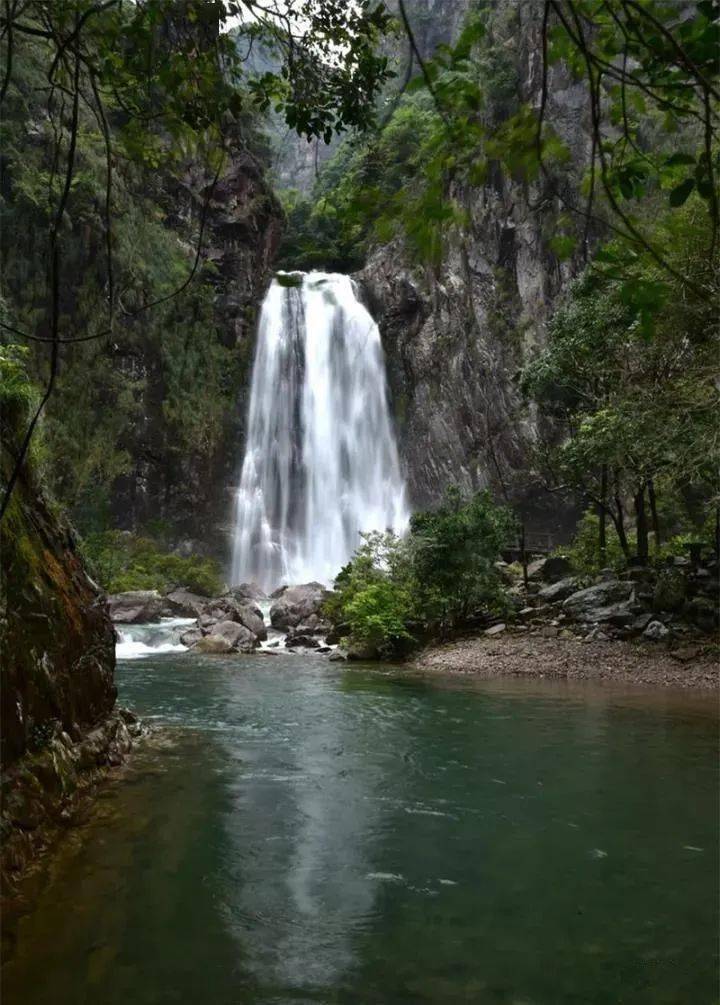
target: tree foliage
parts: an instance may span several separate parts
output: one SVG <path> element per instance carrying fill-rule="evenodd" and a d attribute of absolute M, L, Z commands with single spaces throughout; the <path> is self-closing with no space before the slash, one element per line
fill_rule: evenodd
<path fill-rule="evenodd" d="M 495 563 L 516 526 L 508 510 L 493 503 L 488 493 L 482 492 L 466 500 L 457 489 L 450 489 L 443 503 L 436 510 L 414 514 L 409 534 L 403 538 L 391 533 L 366 535 L 363 544 L 336 578 L 334 591 L 326 605 L 326 615 L 349 631 L 349 642 L 388 657 L 401 654 L 428 635 L 447 635 L 465 623 L 479 611 L 502 610 L 504 599 L 503 588 Z"/>

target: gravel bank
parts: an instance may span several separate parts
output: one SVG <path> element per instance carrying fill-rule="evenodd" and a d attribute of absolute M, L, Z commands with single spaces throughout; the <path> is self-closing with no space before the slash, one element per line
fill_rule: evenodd
<path fill-rule="evenodd" d="M 601 681 L 713 691 L 720 687 L 720 664 L 717 645 L 684 644 L 669 648 L 658 644 L 620 641 L 600 641 L 586 642 L 573 638 L 546 638 L 539 634 L 506 632 L 500 636 L 468 638 L 426 649 L 413 663 L 417 668 L 426 671 L 490 678 L 505 676 Z"/>

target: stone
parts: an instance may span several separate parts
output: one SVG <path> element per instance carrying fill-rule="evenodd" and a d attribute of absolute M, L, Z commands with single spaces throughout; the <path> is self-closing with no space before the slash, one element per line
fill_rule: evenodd
<path fill-rule="evenodd" d="M 529 581 L 533 581 L 542 579 L 543 570 L 546 562 L 546 558 L 541 558 L 529 562 L 527 566 L 527 577 Z"/>
<path fill-rule="evenodd" d="M 277 596 L 270 610 L 270 620 L 273 627 L 280 630 L 286 630 L 297 626 L 304 622 L 312 615 L 318 615 L 328 593 L 321 583 L 314 582 L 296 586 L 283 588 L 281 593 Z"/>
<path fill-rule="evenodd" d="M 315 649 L 319 648 L 320 644 L 313 636 L 297 632 L 292 632 L 287 635 L 286 646 L 292 646 Z"/>
<path fill-rule="evenodd" d="M 619 603 L 596 609 L 592 613 L 592 621 L 596 623 L 606 623 L 618 626 L 625 626 L 629 625 L 634 621 L 636 614 L 631 604 L 627 603 Z"/>
<path fill-rule="evenodd" d="M 180 617 L 190 617 L 197 618 L 205 608 L 208 602 L 208 598 L 199 595 L 183 589 L 177 589 L 165 595 L 164 600 L 165 612 Z"/>
<path fill-rule="evenodd" d="M 670 636 L 670 631 L 661 621 L 653 620 L 647 626 L 643 633 L 644 638 L 651 641 L 662 641 L 666 639 Z"/>
<path fill-rule="evenodd" d="M 242 600 L 263 601 L 268 599 L 267 595 L 257 583 L 252 582 L 250 583 L 243 583 L 233 587 L 228 592 L 229 595 L 238 600 Z"/>
<path fill-rule="evenodd" d="M 687 614 L 691 621 L 703 631 L 711 632 L 718 626 L 718 617 L 719 613 L 717 599 L 713 600 L 706 597 L 696 596 L 689 601 L 686 606 Z"/>
<path fill-rule="evenodd" d="M 331 653 L 334 650 L 329 646 L 319 646 L 316 650 L 318 654 L 323 654 L 323 655 Z"/>
<path fill-rule="evenodd" d="M 188 647 L 192 647 L 203 637 L 203 633 L 201 629 L 197 627 L 193 627 L 184 632 L 180 636 L 180 643 Z"/>
<path fill-rule="evenodd" d="M 192 647 L 194 652 L 213 654 L 226 654 L 232 651 L 232 645 L 227 639 L 217 635 L 207 635 L 202 638 Z"/>
<path fill-rule="evenodd" d="M 489 637 L 494 637 L 499 635 L 503 633 L 506 629 L 506 625 L 503 623 L 498 623 L 489 628 L 485 630 L 484 634 Z"/>
<path fill-rule="evenodd" d="M 212 637 L 219 637 L 224 639 L 230 644 L 230 648 L 234 651 L 243 652 L 251 652 L 258 646 L 258 637 L 243 624 L 233 621 L 223 621 L 215 624 L 212 629 Z"/>
<path fill-rule="evenodd" d="M 145 590 L 147 591 L 131 591 L 108 595 L 108 605 L 111 618 L 115 623 L 124 624 L 132 624 L 153 622 L 158 621 L 165 610 L 164 598 L 156 591 Z"/>
<path fill-rule="evenodd" d="M 332 652 L 328 658 L 330 662 L 345 662 L 348 658 L 344 651 L 338 649 Z"/>
<path fill-rule="evenodd" d="M 601 611 L 605 611 L 616 604 L 629 602 L 632 596 L 633 590 L 632 584 L 615 579 L 607 581 L 603 581 L 572 594 L 563 602 L 563 610 L 571 616 L 581 621 L 590 622 L 595 622 L 600 619 L 595 615 Z"/>
<path fill-rule="evenodd" d="M 265 640 L 267 636 L 267 631 L 261 611 L 252 603 L 243 603 L 228 595 L 208 602 L 199 620 L 200 626 L 207 629 L 217 622 L 224 621 L 233 621 L 244 626 L 261 640 Z"/>
<path fill-rule="evenodd" d="M 559 633 L 559 628 L 547 625 L 541 628 L 539 633 L 542 637 L 549 638 L 554 638 L 558 637 Z"/>
<path fill-rule="evenodd" d="M 551 555 L 546 558 L 542 567 L 541 577 L 545 583 L 552 584 L 570 577 L 573 571 L 572 564 L 568 558 L 560 555 Z"/>
<path fill-rule="evenodd" d="M 653 619 L 653 615 L 650 613 L 642 613 L 635 618 L 631 625 L 632 630 L 636 632 L 643 632 L 648 625 Z"/>
<path fill-rule="evenodd" d="M 596 641 L 609 641 L 609 636 L 598 627 L 596 626 L 584 637 L 583 641 L 588 643 Z"/>
<path fill-rule="evenodd" d="M 524 619 L 533 617 L 537 610 L 533 607 L 523 607 L 519 612 L 519 617 L 524 618 Z"/>
<path fill-rule="evenodd" d="M 576 577 L 568 577 L 559 580 L 551 584 L 540 589 L 537 595 L 539 599 L 547 603 L 558 603 L 564 600 L 576 592 L 578 583 Z"/>
<path fill-rule="evenodd" d="M 346 654 L 347 660 L 362 661 L 372 661 L 377 659 L 379 654 L 377 648 L 371 645 L 364 645 L 359 643 L 351 644 L 347 647 Z"/>
<path fill-rule="evenodd" d="M 683 646 L 670 652 L 670 657 L 679 662 L 684 664 L 694 661 L 700 655 L 701 651 L 700 647 L 696 646 Z"/>

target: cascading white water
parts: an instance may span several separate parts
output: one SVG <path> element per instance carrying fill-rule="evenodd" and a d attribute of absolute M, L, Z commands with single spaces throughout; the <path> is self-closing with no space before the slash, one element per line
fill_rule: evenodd
<path fill-rule="evenodd" d="M 391 528 L 400 533 L 407 527 L 408 515 L 396 444 L 387 405 L 384 359 L 377 325 L 355 295 L 352 281 L 345 275 L 314 272 L 280 277 L 272 283 L 263 303 L 253 372 L 246 449 L 236 501 L 232 582 L 255 581 L 267 591 L 283 583 L 331 582 L 360 542 L 360 532 Z"/>

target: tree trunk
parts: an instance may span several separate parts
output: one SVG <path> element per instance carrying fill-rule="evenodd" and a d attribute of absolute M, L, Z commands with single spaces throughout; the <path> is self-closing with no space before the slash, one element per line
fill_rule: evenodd
<path fill-rule="evenodd" d="M 637 543 L 636 551 L 638 560 L 644 564 L 647 563 L 649 553 L 648 540 L 648 528 L 645 501 L 645 487 L 643 484 L 635 496 L 636 529 Z"/>
<path fill-rule="evenodd" d="M 622 502 L 619 496 L 615 496 L 615 501 L 617 509 L 617 515 L 613 516 L 613 520 L 621 547 L 625 558 L 629 558 L 629 547 L 625 530 L 624 519 L 624 514 Z"/>
<path fill-rule="evenodd" d="M 608 486 L 608 476 L 607 465 L 603 464 L 601 471 L 601 487 L 600 504 L 598 507 L 599 526 L 598 539 L 600 562 L 601 568 L 606 565 L 607 550 L 606 529 L 607 517 L 606 506 Z"/>
<path fill-rule="evenodd" d="M 520 556 L 523 574 L 523 580 L 525 591 L 528 587 L 528 565 L 526 548 L 525 543 L 525 526 L 523 521 L 520 527 Z"/>
<path fill-rule="evenodd" d="M 651 478 L 648 482 L 648 495 L 650 507 L 653 533 L 654 537 L 654 550 L 657 551 L 661 544 L 661 537 L 658 513 L 657 510 L 657 501 L 654 487 L 654 483 Z"/>

